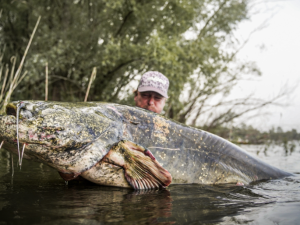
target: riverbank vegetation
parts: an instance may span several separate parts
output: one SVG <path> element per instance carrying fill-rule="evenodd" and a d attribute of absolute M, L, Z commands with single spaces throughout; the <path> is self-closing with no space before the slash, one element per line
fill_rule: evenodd
<path fill-rule="evenodd" d="M 267 131 L 262 131 L 253 127 L 250 125 L 243 124 L 239 126 L 233 126 L 229 128 L 227 127 L 219 127 L 211 131 L 211 132 L 220 136 L 235 143 L 240 144 L 268 144 L 272 142 L 276 144 L 282 144 L 284 145 L 291 141 L 296 141 L 300 142 L 300 133 L 298 133 L 296 129 L 292 129 L 288 131 L 285 131 L 280 127 L 275 128 L 273 127 Z M 204 130 L 208 130 L 205 126 L 200 128 Z"/>

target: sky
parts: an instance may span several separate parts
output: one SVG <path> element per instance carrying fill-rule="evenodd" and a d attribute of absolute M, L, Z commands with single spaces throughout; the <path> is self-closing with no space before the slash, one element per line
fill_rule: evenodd
<path fill-rule="evenodd" d="M 249 123 L 255 127 L 263 130 L 267 130 L 272 127 L 277 128 L 279 125 L 285 132 L 293 128 L 300 132 L 300 42 L 300 0 L 274 0 L 270 1 L 262 0 L 253 10 L 253 14 L 250 20 L 241 23 L 235 35 L 241 40 L 246 40 L 251 32 L 262 24 L 267 24 L 264 28 L 253 33 L 249 41 L 237 56 L 240 59 L 250 60 L 255 62 L 262 72 L 262 76 L 249 81 L 242 81 L 237 85 L 232 93 L 233 97 L 241 97 L 240 95 L 247 95 L 251 93 L 258 97 L 265 99 L 270 99 L 286 88 L 295 90 L 279 102 L 284 106 L 269 106 L 262 110 L 262 114 L 254 119 L 249 120 Z"/>

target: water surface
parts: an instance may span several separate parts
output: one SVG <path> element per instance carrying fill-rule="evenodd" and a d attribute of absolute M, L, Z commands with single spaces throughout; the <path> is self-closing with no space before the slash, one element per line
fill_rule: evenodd
<path fill-rule="evenodd" d="M 12 173 L 10 153 L 4 150 L 0 150 L 0 225 L 5 224 L 300 224 L 300 147 L 298 143 L 291 144 L 284 146 L 272 145 L 268 146 L 262 145 L 246 145 L 240 146 L 270 164 L 287 171 L 295 174 L 295 176 L 264 182 L 259 182 L 246 186 L 218 186 L 192 185 L 171 185 L 165 190 L 145 191 L 135 191 L 128 189 L 99 186 L 86 181 L 77 181 L 69 182 L 67 186 L 55 170 L 40 163 L 24 160 L 21 170 L 15 166 L 13 178 Z M 14 166 L 17 162 L 17 156 L 14 156 Z"/>

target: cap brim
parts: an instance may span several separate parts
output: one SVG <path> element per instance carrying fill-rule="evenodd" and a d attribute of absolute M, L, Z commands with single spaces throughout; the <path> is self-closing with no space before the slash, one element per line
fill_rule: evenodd
<path fill-rule="evenodd" d="M 161 95 L 166 98 L 168 98 L 168 97 L 167 93 L 165 93 L 159 89 L 151 86 L 142 86 L 144 87 L 139 87 L 138 90 L 140 92 L 152 91 L 157 93 Z"/>

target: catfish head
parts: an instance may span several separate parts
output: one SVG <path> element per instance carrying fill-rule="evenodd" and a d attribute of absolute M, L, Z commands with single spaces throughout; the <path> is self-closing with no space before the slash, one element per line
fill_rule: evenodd
<path fill-rule="evenodd" d="M 23 157 L 29 159 L 40 161 L 58 170 L 63 179 L 67 181 L 75 178 L 79 175 L 95 183 L 112 186 L 127 187 L 132 187 L 135 189 L 148 189 L 164 187 L 168 186 L 171 182 L 172 178 L 169 172 L 164 169 L 157 161 L 150 151 L 142 146 L 127 140 L 123 140 L 123 117 L 114 106 L 113 104 L 93 103 L 94 102 L 84 103 L 49 102 L 39 101 L 23 101 L 9 103 L 6 107 L 6 116 L 0 116 L 0 140 L 4 144 L 4 148 L 19 155 L 19 165 L 21 166 Z"/>
<path fill-rule="evenodd" d="M 10 102 L 6 107 L 6 115 L 0 117 L 0 137 L 4 142 L 4 148 L 14 153 L 19 154 L 19 165 L 22 161 L 22 158 L 37 160 L 47 164 L 62 173 L 69 173 L 78 174 L 89 169 L 102 159 L 105 154 L 110 150 L 111 144 L 117 142 L 118 131 L 118 127 L 111 119 L 107 117 L 102 109 L 94 103 L 75 103 L 32 101 Z"/>

